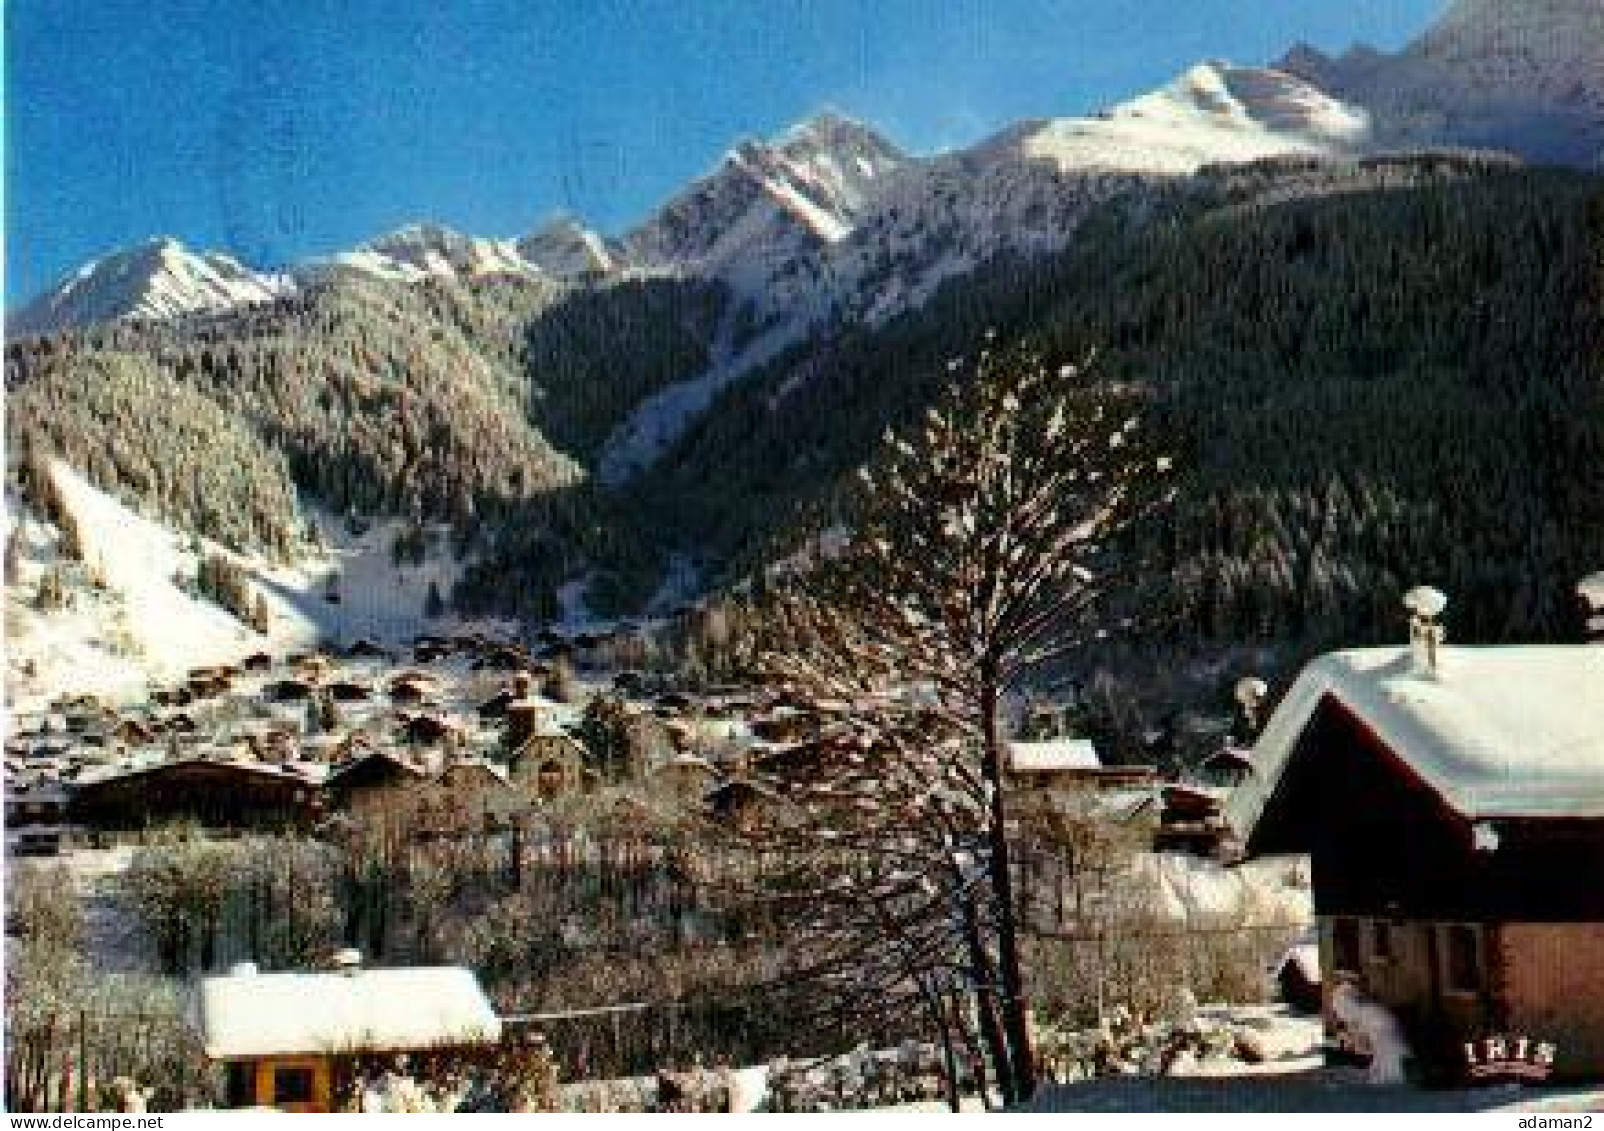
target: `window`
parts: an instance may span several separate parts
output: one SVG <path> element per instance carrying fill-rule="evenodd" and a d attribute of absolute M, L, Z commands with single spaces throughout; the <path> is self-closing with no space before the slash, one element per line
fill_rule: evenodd
<path fill-rule="evenodd" d="M 313 1070 L 309 1067 L 279 1067 L 274 1069 L 273 1084 L 273 1101 L 275 1105 L 309 1103 L 313 1100 Z"/>
<path fill-rule="evenodd" d="M 1332 936 L 1333 964 L 1337 970 L 1356 972 L 1360 969 L 1360 954 L 1358 921 L 1350 918 L 1339 918 L 1333 921 Z"/>
<path fill-rule="evenodd" d="M 1391 924 L 1384 921 L 1377 921 L 1372 924 L 1372 957 L 1376 960 L 1382 962 L 1390 962 L 1394 957 L 1394 950 Z"/>
<path fill-rule="evenodd" d="M 1453 924 L 1444 928 L 1444 949 L 1446 968 L 1446 988 L 1452 992 L 1477 992 L 1483 986 L 1478 937 L 1474 927 L 1462 924 Z"/>

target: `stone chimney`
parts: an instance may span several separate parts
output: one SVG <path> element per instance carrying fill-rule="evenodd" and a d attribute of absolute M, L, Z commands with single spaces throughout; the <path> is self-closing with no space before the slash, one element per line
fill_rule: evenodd
<path fill-rule="evenodd" d="M 1446 638 L 1445 630 L 1438 619 L 1447 605 L 1447 597 L 1440 591 L 1428 586 L 1416 586 L 1405 595 L 1404 603 L 1410 614 L 1410 652 L 1415 674 L 1435 678 L 1440 676 L 1440 652 Z"/>

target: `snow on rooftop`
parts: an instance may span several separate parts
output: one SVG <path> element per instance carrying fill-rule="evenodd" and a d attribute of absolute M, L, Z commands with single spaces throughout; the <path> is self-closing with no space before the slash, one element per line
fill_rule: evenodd
<path fill-rule="evenodd" d="M 405 1051 L 452 1043 L 490 1043 L 500 1039 L 500 1021 L 473 973 L 464 967 L 415 967 L 390 969 L 360 969 L 349 972 L 275 972 L 204 978 L 200 990 L 200 1022 L 206 1055 L 217 1061 L 284 1054 L 363 1050 Z"/>
<path fill-rule="evenodd" d="M 1586 646 L 1442 647 L 1436 672 L 1421 674 L 1407 649 L 1379 648 L 1339 652 L 1317 658 L 1305 668 L 1269 721 L 1253 752 L 1259 775 L 1233 793 L 1229 809 L 1230 825 L 1244 837 L 1262 815 L 1305 730 L 1328 695 L 1352 712 L 1454 810 L 1470 820 L 1499 817 L 1604 817 L 1604 650 Z"/>
<path fill-rule="evenodd" d="M 1037 741 L 1012 741 L 1007 744 L 1009 768 L 1017 773 L 1048 772 L 1070 770 L 1093 770 L 1101 768 L 1101 763 L 1091 740 L 1078 738 Z"/>

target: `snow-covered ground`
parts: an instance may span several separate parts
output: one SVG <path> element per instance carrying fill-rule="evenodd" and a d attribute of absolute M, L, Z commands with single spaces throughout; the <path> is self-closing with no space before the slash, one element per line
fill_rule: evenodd
<path fill-rule="evenodd" d="M 14 710 L 36 710 L 64 691 L 98 693 L 116 702 L 143 699 L 150 683 L 172 680 L 194 667 L 231 662 L 259 649 L 277 652 L 314 648 L 320 640 L 350 641 L 363 636 L 395 644 L 426 631 L 478 630 L 509 634 L 509 622 L 424 616 L 430 583 L 447 599 L 461 569 L 442 542 L 418 565 L 393 563 L 390 548 L 404 524 L 399 520 L 376 521 L 360 535 L 352 535 L 340 519 L 316 516 L 326 549 L 285 566 L 236 556 L 267 605 L 271 624 L 265 637 L 176 579 L 195 576 L 197 561 L 190 539 L 137 513 L 58 460 L 52 470 L 64 504 L 76 519 L 84 545 L 85 565 L 105 580 L 105 591 L 75 586 L 71 608 L 48 613 L 34 609 L 31 601 L 41 574 L 57 561 L 55 530 L 15 505 L 7 505 L 7 528 L 20 523 L 25 537 L 19 573 L 7 589 L 7 696 Z M 328 601 L 332 575 L 338 575 L 338 602 Z M 203 542 L 206 553 L 219 548 Z"/>
<path fill-rule="evenodd" d="M 1261 1063 L 1249 1064 L 1231 1057 L 1178 1063 L 1172 1076 L 1118 1075 L 1044 1086 L 1023 1110 L 1037 1112 L 1275 1112 L 1319 1111 L 1342 1112 L 1586 1111 L 1604 1106 L 1604 1088 L 1533 1088 L 1516 1085 L 1457 1089 L 1425 1089 L 1404 1084 L 1372 1085 L 1364 1068 L 1327 1066 L 1323 1063 L 1321 1019 L 1292 1013 L 1280 1005 L 1250 1006 L 1214 1004 L 1198 1008 L 1199 1021 L 1252 1031 L 1265 1056 Z"/>
<path fill-rule="evenodd" d="M 179 573 L 194 576 L 195 560 L 173 531 L 140 516 L 96 488 L 70 467 L 57 461 L 52 470 L 63 504 L 75 517 L 82 536 L 85 565 L 104 579 L 106 589 L 74 588 L 71 607 L 50 613 L 33 610 L 30 600 L 41 575 L 57 561 L 55 531 L 16 508 L 8 506 L 8 522 L 21 523 L 24 534 L 22 563 L 7 592 L 7 692 L 14 708 L 35 709 L 63 690 L 92 691 L 120 700 L 143 697 L 150 678 L 170 678 L 188 668 L 225 661 L 260 646 L 261 638 L 219 606 L 190 594 L 174 580 Z"/>
<path fill-rule="evenodd" d="M 1312 921 L 1312 895 L 1305 863 L 1293 858 L 1268 858 L 1228 867 L 1215 861 L 1181 853 L 1142 853 L 1137 856 L 1133 869 L 1156 900 L 1156 911 L 1167 921 L 1196 925 L 1249 922 L 1257 924 L 1282 923 L 1299 926 Z"/>

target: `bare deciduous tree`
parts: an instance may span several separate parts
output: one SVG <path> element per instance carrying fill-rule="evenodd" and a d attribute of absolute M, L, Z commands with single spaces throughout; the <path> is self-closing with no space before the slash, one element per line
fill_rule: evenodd
<path fill-rule="evenodd" d="M 984 988 L 994 973 L 998 1023 L 986 1024 L 985 993 L 977 998 L 1001 1094 L 1008 1101 L 1029 1097 L 1035 1082 L 1017 916 L 1000 710 L 1005 697 L 1118 624 L 1111 596 L 1135 572 L 1118 543 L 1134 522 L 1162 500 L 1169 459 L 1150 449 L 1139 390 L 1092 380 L 1080 365 L 1053 366 L 1027 348 L 999 351 L 988 346 L 919 427 L 906 437 L 889 436 L 879 465 L 862 473 L 861 495 L 844 540 L 792 583 L 782 600 L 782 635 L 796 644 L 766 659 L 768 672 L 851 724 L 885 755 L 877 771 L 885 781 L 905 774 L 915 792 L 895 795 L 912 825 L 925 820 L 942 797 L 951 821 L 949 855 L 973 836 L 973 858 L 986 877 L 976 901 L 968 976 Z M 815 788 L 831 788 L 835 778 L 825 775 Z M 875 842 L 881 859 L 890 845 Z"/>

